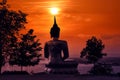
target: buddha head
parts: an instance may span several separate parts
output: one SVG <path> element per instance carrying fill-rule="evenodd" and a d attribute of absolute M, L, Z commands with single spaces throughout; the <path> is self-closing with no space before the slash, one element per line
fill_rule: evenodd
<path fill-rule="evenodd" d="M 54 22 L 53 26 L 50 31 L 51 38 L 59 38 L 60 33 L 60 29 L 57 24 L 56 21 L 56 17 L 54 17 Z"/>

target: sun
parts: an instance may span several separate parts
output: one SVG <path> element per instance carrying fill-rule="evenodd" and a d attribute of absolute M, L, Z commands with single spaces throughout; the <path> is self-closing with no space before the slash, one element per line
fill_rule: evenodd
<path fill-rule="evenodd" d="M 60 9 L 56 7 L 52 7 L 51 9 L 50 7 L 50 11 L 52 15 L 54 15 L 58 14 L 59 10 Z"/>

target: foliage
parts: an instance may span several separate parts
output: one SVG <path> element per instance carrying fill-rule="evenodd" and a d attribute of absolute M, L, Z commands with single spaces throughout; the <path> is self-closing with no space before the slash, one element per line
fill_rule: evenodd
<path fill-rule="evenodd" d="M 24 75 L 28 75 L 30 74 L 26 71 L 21 71 L 23 72 L 19 71 L 5 71 L 1 74 L 4 75 L 22 75 L 20 74 Z"/>
<path fill-rule="evenodd" d="M 81 58 L 85 56 L 88 60 L 90 62 L 95 63 L 96 62 L 101 58 L 107 54 L 103 53 L 102 52 L 102 51 L 104 48 L 105 47 L 103 43 L 102 44 L 102 40 L 95 38 L 97 37 L 92 37 L 90 40 L 89 38 L 86 44 L 86 46 L 81 52 L 81 57 L 80 55 Z"/>
<path fill-rule="evenodd" d="M 39 52 L 37 51 L 41 51 L 42 48 L 40 47 L 41 43 L 39 43 L 39 40 L 35 40 L 36 36 L 34 34 L 33 36 L 33 31 L 31 28 L 26 35 L 25 33 L 24 36 L 22 33 L 21 40 L 18 44 L 17 53 L 14 54 L 9 57 L 11 57 L 9 63 L 12 65 L 27 66 L 31 66 L 32 65 L 33 66 L 37 64 L 38 64 L 40 59 L 38 58 L 42 55 L 37 53 Z"/>
<path fill-rule="evenodd" d="M 88 71 L 92 74 L 97 75 L 106 75 L 111 74 L 113 70 L 111 65 L 109 64 L 105 64 L 97 63 L 97 65 L 96 63 L 90 71 Z"/>
<path fill-rule="evenodd" d="M 10 48 L 9 47 L 11 43 L 11 40 L 9 39 L 13 38 L 14 35 L 17 34 L 20 29 L 24 28 L 24 24 L 27 23 L 26 18 L 27 15 L 26 14 L 21 12 L 21 11 L 16 12 L 16 11 L 9 10 L 7 5 L 6 2 L 8 1 L 4 0 L 1 2 L 0 3 L 0 70 L 1 72 L 1 68 L 5 63 L 5 61 L 7 57 L 8 56 L 10 51 L 9 52 Z"/>

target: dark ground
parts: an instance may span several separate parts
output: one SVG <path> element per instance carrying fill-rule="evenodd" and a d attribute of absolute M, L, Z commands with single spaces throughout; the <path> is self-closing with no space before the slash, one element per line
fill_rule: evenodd
<path fill-rule="evenodd" d="M 67 75 L 63 74 L 40 74 L 36 75 L 2 75 L 0 76 L 0 80 L 120 80 L 120 77 L 118 76 L 112 75 L 110 76 L 111 75 L 107 76 L 101 76 L 87 75 L 78 75 L 80 74 L 73 75 L 69 75 L 65 74 Z"/>

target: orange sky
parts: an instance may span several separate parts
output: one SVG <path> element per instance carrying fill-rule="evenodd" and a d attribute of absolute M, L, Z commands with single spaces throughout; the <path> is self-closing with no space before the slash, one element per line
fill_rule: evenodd
<path fill-rule="evenodd" d="M 92 36 L 95 36 L 103 40 L 103 41 L 106 46 L 104 52 L 108 53 L 108 56 L 120 56 L 119 52 L 120 52 L 120 8 L 120 0 L 8 0 L 8 4 L 10 5 L 11 9 L 18 10 L 20 10 L 28 14 L 27 21 L 28 19 L 27 29 L 29 29 L 33 28 L 35 31 L 35 33 L 41 41 L 43 47 L 46 41 L 50 40 L 49 33 L 49 31 L 53 24 L 53 15 L 50 14 L 49 8 L 53 7 L 57 7 L 60 8 L 60 11 L 58 15 L 57 16 L 57 22 L 59 26 L 61 29 L 61 35 L 60 39 L 64 39 L 68 41 L 70 56 L 71 57 L 79 56 L 81 50 L 85 47 L 86 41 L 86 40 Z"/>

